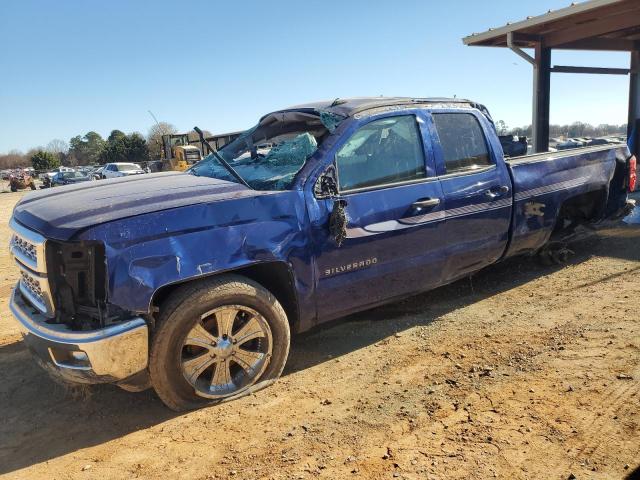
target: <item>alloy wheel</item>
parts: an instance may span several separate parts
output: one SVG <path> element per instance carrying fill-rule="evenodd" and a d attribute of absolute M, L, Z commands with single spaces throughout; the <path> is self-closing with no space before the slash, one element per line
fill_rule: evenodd
<path fill-rule="evenodd" d="M 254 310 L 245 306 L 229 305 L 214 309 L 203 314 L 186 336 L 183 342 L 180 361 L 183 375 L 193 387 L 197 395 L 208 398 L 219 399 L 239 393 L 254 384 L 259 379 L 269 362 L 271 356 L 273 343 L 271 330 L 265 318 Z"/>

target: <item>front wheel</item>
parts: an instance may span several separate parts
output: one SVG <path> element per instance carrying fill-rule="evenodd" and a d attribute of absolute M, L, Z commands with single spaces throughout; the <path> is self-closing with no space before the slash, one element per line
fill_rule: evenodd
<path fill-rule="evenodd" d="M 184 286 L 179 289 L 163 304 L 152 341 L 149 367 L 153 386 L 162 401 L 170 408 L 177 411 L 191 409 L 237 397 L 251 389 L 277 379 L 283 370 L 289 352 L 290 332 L 286 314 L 275 297 L 260 285 L 246 278 L 234 275 L 228 275 Z"/>

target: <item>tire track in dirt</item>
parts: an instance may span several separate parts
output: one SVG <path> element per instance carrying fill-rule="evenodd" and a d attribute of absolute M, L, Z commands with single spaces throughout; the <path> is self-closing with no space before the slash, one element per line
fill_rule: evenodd
<path fill-rule="evenodd" d="M 601 401 L 596 403 L 592 409 L 590 416 L 582 421 L 582 438 L 595 439 L 595 442 L 587 441 L 581 442 L 577 447 L 578 453 L 586 458 L 592 457 L 600 448 L 604 444 L 609 444 L 612 439 L 616 438 L 615 431 L 619 429 L 617 424 L 610 422 L 611 418 L 618 417 L 622 409 L 631 404 L 632 397 L 637 397 L 640 390 L 640 386 L 634 382 L 629 385 L 621 386 L 611 389 Z M 601 416 L 593 412 L 601 412 Z"/>

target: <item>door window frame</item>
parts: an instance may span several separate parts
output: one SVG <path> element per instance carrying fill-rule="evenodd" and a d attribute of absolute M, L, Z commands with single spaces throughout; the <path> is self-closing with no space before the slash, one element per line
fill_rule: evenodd
<path fill-rule="evenodd" d="M 430 182 L 437 180 L 433 148 L 429 130 L 427 126 L 428 119 L 426 110 L 422 109 L 406 109 L 406 110 L 387 112 L 369 116 L 356 120 L 353 126 L 347 130 L 336 144 L 335 151 L 331 165 L 333 166 L 336 177 L 336 184 L 338 191 L 338 195 L 345 196 L 365 192 Z M 409 180 L 392 182 L 364 187 L 347 189 L 340 189 L 339 178 L 339 171 L 337 159 L 338 152 L 352 137 L 356 132 L 369 123 L 387 118 L 396 117 L 402 116 L 413 116 L 418 130 L 419 137 L 421 144 L 425 170 L 425 177 Z"/>
<path fill-rule="evenodd" d="M 485 116 L 480 112 L 474 109 L 461 109 L 463 108 L 449 109 L 430 109 L 427 113 L 427 126 L 429 129 L 432 140 L 436 164 L 437 175 L 439 179 L 445 179 L 483 173 L 497 169 L 498 160 L 496 152 L 495 145 L 492 143 L 493 137 L 486 134 L 490 128 L 489 122 Z M 463 170 L 450 173 L 446 172 L 446 162 L 433 116 L 438 114 L 463 114 L 472 115 L 479 124 L 490 159 L 491 164 L 477 169 Z"/>

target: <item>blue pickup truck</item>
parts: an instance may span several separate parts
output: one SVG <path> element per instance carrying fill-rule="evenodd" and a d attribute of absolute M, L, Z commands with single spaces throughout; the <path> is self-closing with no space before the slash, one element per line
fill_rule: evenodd
<path fill-rule="evenodd" d="M 636 161 L 625 146 L 603 146 L 505 159 L 490 113 L 481 105 L 467 100 L 381 97 L 316 102 L 269 113 L 237 139 L 183 173 L 170 172 L 85 183 L 29 193 L 15 207 L 10 225 L 13 231 L 10 249 L 22 274 L 9 302 L 26 343 L 42 366 L 64 381 L 87 383 L 111 382 L 134 392 L 152 386 L 166 405 L 176 411 L 233 399 L 272 383 L 282 372 L 289 352 L 290 332 L 302 332 L 321 323 L 455 281 L 499 261 L 520 254 L 550 254 L 580 226 L 622 216 L 633 206 L 626 195 L 636 187 Z"/>

